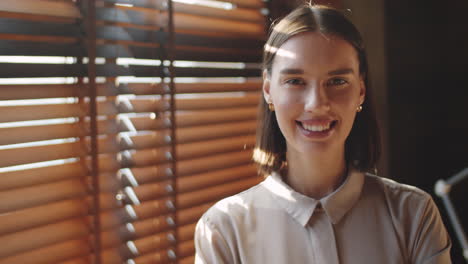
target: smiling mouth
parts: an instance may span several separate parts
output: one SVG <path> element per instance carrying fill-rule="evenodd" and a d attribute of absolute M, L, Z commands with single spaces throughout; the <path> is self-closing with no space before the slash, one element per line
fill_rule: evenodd
<path fill-rule="evenodd" d="M 312 125 L 303 123 L 304 122 L 296 121 L 296 122 L 300 127 L 309 132 L 326 132 L 332 129 L 336 126 L 337 122 L 337 120 L 334 120 L 329 122 L 321 124 L 316 124 Z"/>

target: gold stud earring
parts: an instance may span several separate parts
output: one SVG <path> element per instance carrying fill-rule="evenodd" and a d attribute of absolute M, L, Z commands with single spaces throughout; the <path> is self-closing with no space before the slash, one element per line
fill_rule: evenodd
<path fill-rule="evenodd" d="M 271 112 L 275 111 L 275 109 L 273 103 L 269 102 L 268 103 L 268 107 Z"/>
<path fill-rule="evenodd" d="M 356 110 L 357 112 L 361 112 L 362 110 L 362 105 L 359 105 Z"/>

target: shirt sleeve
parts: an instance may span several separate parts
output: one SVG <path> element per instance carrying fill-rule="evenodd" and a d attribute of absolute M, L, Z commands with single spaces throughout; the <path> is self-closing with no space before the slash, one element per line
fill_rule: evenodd
<path fill-rule="evenodd" d="M 425 205 L 422 210 L 422 214 L 419 214 L 419 218 L 415 219 L 417 224 L 411 257 L 413 264 L 448 264 L 452 263 L 450 257 L 451 241 L 444 225 L 437 207 L 432 199 L 428 194 L 429 198 L 425 201 Z"/>
<path fill-rule="evenodd" d="M 214 224 L 210 222 L 206 216 L 200 219 L 196 227 L 194 239 L 196 251 L 195 258 L 195 264 L 227 264 L 236 263 L 233 259 L 230 247 L 229 248 L 228 244 L 220 231 Z"/>

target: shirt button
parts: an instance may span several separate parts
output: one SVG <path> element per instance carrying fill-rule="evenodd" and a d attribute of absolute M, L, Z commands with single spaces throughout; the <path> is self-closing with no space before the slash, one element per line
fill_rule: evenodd
<path fill-rule="evenodd" d="M 321 204 L 322 203 L 318 203 L 315 209 L 317 213 L 318 212 L 323 212 L 324 210 Z"/>

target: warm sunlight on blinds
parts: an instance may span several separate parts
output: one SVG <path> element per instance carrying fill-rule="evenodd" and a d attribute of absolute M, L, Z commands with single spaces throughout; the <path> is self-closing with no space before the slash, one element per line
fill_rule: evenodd
<path fill-rule="evenodd" d="M 265 36 L 266 15 L 265 3 L 260 0 L 175 0 L 171 2 L 160 0 L 18 0 L 0 3 L 0 62 L 2 69 L 0 76 L 0 224 L 0 263 L 94 263 L 193 263 L 193 234 L 196 222 L 206 209 L 219 199 L 239 192 L 259 182 L 251 157 L 256 125 L 256 107 L 259 100 L 261 51 Z"/>

